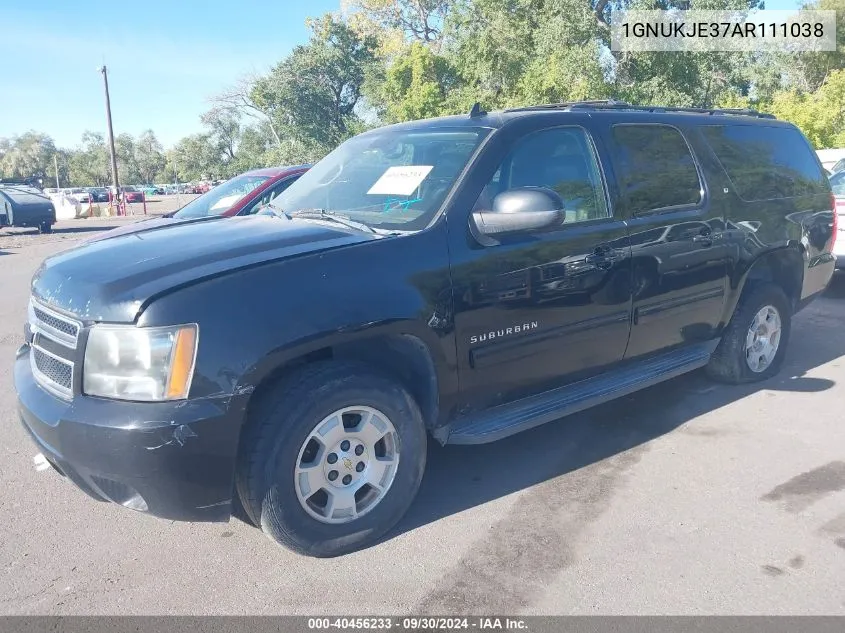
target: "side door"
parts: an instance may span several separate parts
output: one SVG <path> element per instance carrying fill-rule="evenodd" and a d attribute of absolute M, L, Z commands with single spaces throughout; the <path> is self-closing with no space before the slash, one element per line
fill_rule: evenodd
<path fill-rule="evenodd" d="M 704 171 L 684 133 L 676 126 L 660 123 L 617 123 L 607 128 L 609 152 L 619 191 L 619 202 L 629 223 L 633 278 L 633 309 L 631 333 L 625 357 L 635 358 L 678 345 L 706 340 L 715 336 L 722 318 L 726 294 L 728 251 L 724 240 L 725 198 L 718 192 L 711 192 L 704 177 Z"/>
<path fill-rule="evenodd" d="M 476 410 L 526 397 L 596 373 L 622 359 L 629 334 L 631 305 L 630 284 L 631 275 L 626 223 L 613 215 L 605 187 L 603 172 L 593 136 L 581 125 L 547 127 L 516 125 L 499 131 L 496 160 L 487 160 L 487 170 L 477 181 L 480 191 L 472 208 L 451 209 L 448 216 L 459 376 L 465 408 Z M 471 231 L 471 211 L 492 209 L 495 196 L 519 187 L 544 187 L 556 191 L 564 201 L 565 221 L 551 230 L 513 234 L 485 245 Z"/>

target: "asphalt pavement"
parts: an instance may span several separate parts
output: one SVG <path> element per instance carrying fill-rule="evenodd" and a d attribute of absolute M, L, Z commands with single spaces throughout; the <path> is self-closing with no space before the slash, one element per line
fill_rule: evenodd
<path fill-rule="evenodd" d="M 225 524 L 186 524 L 159 520 L 109 504 L 95 502 L 52 471 L 36 472 L 31 459 L 36 451 L 18 422 L 11 370 L 15 349 L 21 344 L 30 277 L 44 258 L 126 218 L 61 222 L 52 236 L 0 229 L 0 614 L 757 614 L 845 614 L 845 277 L 836 278 L 827 293 L 795 318 L 787 362 L 779 376 L 759 385 L 739 387 L 714 385 L 698 372 L 485 447 L 430 445 L 428 468 L 419 496 L 404 521 L 377 546 L 338 559 L 318 560 L 289 553 L 238 519 Z"/>

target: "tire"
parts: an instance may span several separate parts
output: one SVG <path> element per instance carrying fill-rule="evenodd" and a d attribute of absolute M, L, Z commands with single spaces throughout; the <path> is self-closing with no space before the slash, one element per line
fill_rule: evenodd
<path fill-rule="evenodd" d="M 717 348 L 713 354 L 706 368 L 707 374 L 715 380 L 731 384 L 749 383 L 764 380 L 778 373 L 784 360 L 790 334 L 792 310 L 790 302 L 781 288 L 771 283 L 750 286 L 742 296 Z M 759 312 L 767 306 L 774 308 L 780 321 L 780 333 L 773 359 L 757 371 L 752 370 L 747 354 L 749 330 Z"/>
<path fill-rule="evenodd" d="M 236 479 L 237 491 L 246 514 L 274 541 L 300 554 L 318 557 L 338 556 L 372 544 L 399 521 L 411 504 L 419 488 L 425 467 L 427 435 L 421 412 L 416 402 L 403 387 L 364 364 L 353 362 L 321 362 L 306 367 L 286 379 L 260 399 L 252 409 L 242 439 Z M 396 459 L 391 478 L 379 500 L 355 518 L 342 523 L 328 523 L 332 518 L 315 519 L 311 503 L 320 493 L 303 501 L 294 473 L 308 449 L 311 436 L 339 411 L 350 407 L 370 408 L 385 417 L 396 432 L 390 434 Z M 329 460 L 330 445 L 321 452 L 320 468 L 328 469 L 321 459 Z M 349 416 L 343 416 L 342 433 Z M 343 462 L 349 470 L 351 461 L 344 458 Z M 371 472 L 368 466 L 362 477 Z M 326 477 L 326 490 L 331 488 Z"/>
<path fill-rule="evenodd" d="M 44 221 L 39 224 L 39 233 L 43 234 L 47 234 L 52 233 L 52 224 L 48 221 Z"/>

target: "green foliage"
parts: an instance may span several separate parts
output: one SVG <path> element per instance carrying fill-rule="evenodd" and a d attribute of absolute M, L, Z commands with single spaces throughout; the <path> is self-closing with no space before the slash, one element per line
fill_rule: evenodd
<path fill-rule="evenodd" d="M 28 177 L 38 177 L 46 179 L 49 173 L 55 175 L 55 170 L 53 164 L 53 158 L 57 151 L 54 141 L 44 133 L 29 131 L 21 135 L 8 139 L 4 139 L 0 146 L 0 171 L 3 177 L 23 178 Z"/>
<path fill-rule="evenodd" d="M 830 148 L 845 147 L 845 70 L 837 70 L 828 74 L 823 84 L 816 91 L 808 93 L 795 90 L 781 91 L 774 96 L 769 110 L 778 117 L 795 123 L 804 133 L 816 148 Z"/>
<path fill-rule="evenodd" d="M 386 71 L 380 95 L 384 105 L 385 119 L 390 122 L 418 119 L 439 116 L 449 109 L 448 93 L 458 82 L 457 72 L 446 58 L 438 55 L 421 43 L 414 42 L 398 55 Z"/>
<path fill-rule="evenodd" d="M 361 36 L 348 26 L 329 14 L 310 23 L 312 33 L 308 44 L 295 47 L 289 56 L 276 65 L 269 74 L 256 80 L 250 93 L 250 99 L 267 114 L 286 144 L 291 158 L 297 161 L 312 160 L 326 153 L 337 144 L 352 135 L 359 123 L 355 108 L 360 98 L 366 66 L 374 60 L 376 41 L 372 36 Z"/>
<path fill-rule="evenodd" d="M 104 186 L 110 183 L 110 157 L 106 142 L 102 134 L 89 131 L 85 131 L 82 136 L 82 144 L 74 151 L 69 152 L 67 162 L 69 171 L 70 181 L 73 185 Z"/>
<path fill-rule="evenodd" d="M 163 171 L 166 162 L 162 145 L 158 140 L 152 130 L 145 130 L 138 139 L 135 146 L 135 157 L 141 182 L 144 184 L 152 184 L 158 175 Z"/>

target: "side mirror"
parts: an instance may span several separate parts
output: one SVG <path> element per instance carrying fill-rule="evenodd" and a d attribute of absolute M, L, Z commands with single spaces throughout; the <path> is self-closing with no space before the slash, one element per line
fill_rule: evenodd
<path fill-rule="evenodd" d="M 522 187 L 510 189 L 499 194 L 493 200 L 491 210 L 474 211 L 472 215 L 472 224 L 481 235 L 493 238 L 516 233 L 540 231 L 555 228 L 563 223 L 565 216 L 563 200 L 554 190 L 541 187 Z"/>

